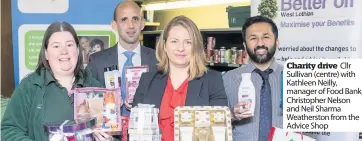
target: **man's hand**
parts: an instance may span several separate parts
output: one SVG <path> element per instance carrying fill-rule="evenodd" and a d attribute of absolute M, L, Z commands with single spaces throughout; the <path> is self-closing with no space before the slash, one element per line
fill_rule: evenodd
<path fill-rule="evenodd" d="M 130 110 L 132 107 L 132 103 L 129 103 L 128 100 L 125 100 L 124 103 L 127 109 Z"/>
<path fill-rule="evenodd" d="M 124 103 L 122 98 L 120 98 L 120 106 L 121 108 Z"/>
<path fill-rule="evenodd" d="M 250 103 L 246 102 L 241 102 L 237 103 L 236 105 L 234 105 L 232 113 L 233 113 L 233 120 L 240 120 L 251 117 L 254 115 L 250 113 L 244 113 L 248 111 L 249 111 L 250 105 Z"/>

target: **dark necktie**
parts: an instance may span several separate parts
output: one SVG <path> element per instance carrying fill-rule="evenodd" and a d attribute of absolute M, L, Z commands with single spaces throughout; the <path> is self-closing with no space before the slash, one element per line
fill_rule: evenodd
<path fill-rule="evenodd" d="M 259 74 L 262 77 L 263 81 L 260 93 L 260 104 L 259 129 L 259 141 L 266 141 L 268 140 L 269 132 L 272 126 L 272 104 L 271 89 L 269 81 L 269 74 L 270 74 L 274 71 L 271 69 L 269 69 L 265 71 L 262 71 L 258 69 L 256 69 L 255 72 Z"/>
<path fill-rule="evenodd" d="M 131 66 L 133 66 L 132 59 L 132 57 L 135 53 L 131 51 L 127 51 L 125 52 L 124 53 L 124 54 L 126 57 L 127 58 L 125 63 L 124 63 L 122 71 L 121 84 L 121 95 L 123 100 L 125 101 L 127 96 L 126 95 L 126 84 L 125 73 L 126 67 Z M 122 112 L 121 113 L 122 116 L 129 116 L 130 112 L 123 103 L 123 106 L 121 108 Z"/>

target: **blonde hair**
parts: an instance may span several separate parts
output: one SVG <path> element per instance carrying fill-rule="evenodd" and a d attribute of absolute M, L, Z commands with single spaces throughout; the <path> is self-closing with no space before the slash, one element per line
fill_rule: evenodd
<path fill-rule="evenodd" d="M 164 49 L 166 44 L 167 39 L 169 35 L 170 29 L 175 26 L 181 26 L 185 28 L 188 32 L 191 38 L 192 42 L 192 46 L 189 71 L 189 80 L 192 80 L 203 75 L 207 72 L 205 51 L 204 50 L 203 44 L 203 40 L 200 32 L 196 25 L 193 21 L 188 18 L 184 16 L 178 16 L 174 18 L 173 18 L 164 29 L 156 46 L 156 57 L 159 62 L 158 66 L 158 70 L 164 73 L 165 74 L 169 72 L 169 59 Z"/>

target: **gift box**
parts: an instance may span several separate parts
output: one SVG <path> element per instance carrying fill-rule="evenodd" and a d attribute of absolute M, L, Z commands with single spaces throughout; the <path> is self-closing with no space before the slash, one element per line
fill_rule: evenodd
<path fill-rule="evenodd" d="M 133 103 L 134 96 L 136 92 L 137 86 L 138 88 L 139 83 L 142 73 L 148 72 L 149 70 L 148 66 L 129 66 L 125 68 L 126 70 L 125 74 L 126 80 L 126 99 L 128 103 Z"/>
<path fill-rule="evenodd" d="M 317 140 L 308 136 L 303 135 L 302 133 L 288 132 L 284 132 L 283 129 L 275 127 L 272 127 L 269 134 L 268 141 L 315 141 Z"/>
<path fill-rule="evenodd" d="M 88 87 L 84 88 L 78 88 L 74 89 L 74 119 L 80 119 L 95 118 L 97 119 L 97 123 L 95 127 L 100 129 L 104 131 L 110 135 L 120 135 L 122 130 L 122 125 L 120 109 L 121 104 L 120 89 L 118 88 L 99 88 Z"/>
<path fill-rule="evenodd" d="M 182 107 L 176 107 L 174 114 L 174 131 L 175 141 L 233 141 L 232 135 L 231 116 L 229 108 L 225 106 L 184 106 Z"/>
<path fill-rule="evenodd" d="M 62 121 L 58 122 L 48 123 L 44 125 L 45 131 L 48 133 L 49 141 L 93 141 L 93 133 L 92 129 L 96 124 L 96 120 L 97 119 L 93 118 L 92 119 L 82 120 L 70 120 Z"/>
<path fill-rule="evenodd" d="M 141 141 L 139 140 L 146 141 L 161 141 L 161 136 L 158 123 L 158 116 L 159 110 L 158 108 L 154 108 L 153 109 L 154 105 L 142 104 L 138 104 L 137 106 L 131 109 L 129 124 L 128 132 L 129 134 L 129 141 Z"/>

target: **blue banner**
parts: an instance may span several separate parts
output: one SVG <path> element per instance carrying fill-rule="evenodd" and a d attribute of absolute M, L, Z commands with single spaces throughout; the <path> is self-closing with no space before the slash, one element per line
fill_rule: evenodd
<path fill-rule="evenodd" d="M 116 43 L 118 39 L 118 35 L 113 32 L 110 25 L 113 18 L 114 9 L 119 2 L 124 0 L 12 0 L 12 22 L 13 44 L 14 73 L 15 87 L 19 84 L 22 78 L 35 70 L 38 60 L 38 55 L 40 50 L 43 34 L 50 23 L 57 21 L 65 21 L 73 25 L 79 36 L 85 37 L 80 41 L 88 44 L 85 47 L 90 49 L 83 54 L 87 57 L 92 50 L 90 45 L 93 40 L 101 40 L 104 44 L 104 49 Z"/>

